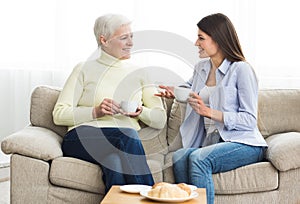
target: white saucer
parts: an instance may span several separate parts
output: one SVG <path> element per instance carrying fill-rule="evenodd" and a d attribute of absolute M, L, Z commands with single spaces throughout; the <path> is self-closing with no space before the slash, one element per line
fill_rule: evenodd
<path fill-rule="evenodd" d="M 121 190 L 128 193 L 140 193 L 142 191 L 149 190 L 153 187 L 151 186 L 146 185 L 134 184 L 128 184 L 130 185 L 126 185 L 120 186 L 120 190 Z"/>

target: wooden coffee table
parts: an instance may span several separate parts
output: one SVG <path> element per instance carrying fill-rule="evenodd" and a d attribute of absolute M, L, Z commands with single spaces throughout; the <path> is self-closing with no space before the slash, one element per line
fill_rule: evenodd
<path fill-rule="evenodd" d="M 138 194 L 128 193 L 121 191 L 119 186 L 116 185 L 111 188 L 102 201 L 101 204 L 153 204 L 162 203 L 160 202 L 151 200 L 142 196 Z M 206 192 L 205 188 L 199 188 L 195 190 L 198 192 L 199 196 L 190 200 L 184 202 L 184 204 L 206 204 Z"/>

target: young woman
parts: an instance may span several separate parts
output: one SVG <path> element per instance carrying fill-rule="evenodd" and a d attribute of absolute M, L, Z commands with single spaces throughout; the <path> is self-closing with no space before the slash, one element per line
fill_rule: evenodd
<path fill-rule="evenodd" d="M 177 183 L 183 182 L 195 185 L 202 188 L 206 188 L 208 204 L 214 204 L 214 187 L 212 174 L 216 173 L 229 171 L 236 168 L 263 160 L 264 156 L 264 150 L 267 145 L 264 139 L 258 130 L 257 122 L 258 87 L 256 75 L 250 64 L 245 60 L 235 28 L 229 18 L 223 14 L 217 13 L 205 17 L 198 22 L 198 37 L 195 44 L 199 49 L 199 58 L 205 58 L 195 65 L 193 77 L 183 86 L 190 87 L 193 91 L 190 95 L 186 111 L 185 119 L 180 128 L 182 139 L 183 148 L 175 152 L 173 158 L 173 167 L 175 179 Z M 169 98 L 174 98 L 173 87 L 160 86 L 164 91 L 157 95 Z"/>

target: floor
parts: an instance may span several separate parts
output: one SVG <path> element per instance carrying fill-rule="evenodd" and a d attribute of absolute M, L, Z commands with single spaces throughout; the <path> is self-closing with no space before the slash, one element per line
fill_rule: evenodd
<path fill-rule="evenodd" d="M 0 182 L 0 204 L 9 204 L 10 202 L 10 194 L 9 192 L 10 184 L 9 180 L 7 181 Z"/>

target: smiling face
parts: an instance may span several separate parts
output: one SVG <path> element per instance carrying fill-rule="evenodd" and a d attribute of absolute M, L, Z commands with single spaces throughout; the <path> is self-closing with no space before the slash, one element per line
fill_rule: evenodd
<path fill-rule="evenodd" d="M 132 34 L 130 25 L 122 25 L 122 26 L 118 28 L 115 32 L 109 39 L 105 39 L 105 37 L 100 35 L 100 39 L 102 44 L 102 48 L 105 52 L 114 57 L 122 60 L 131 58 L 130 57 L 130 52 L 133 45 L 133 41 L 132 40 L 133 34 Z"/>
<path fill-rule="evenodd" d="M 221 54 L 221 50 L 219 48 L 218 44 L 208 35 L 204 32 L 202 30 L 198 29 L 198 37 L 195 43 L 195 47 L 196 45 L 199 49 L 199 56 L 200 58 L 204 58 L 208 57 L 213 58 L 213 57 L 218 55 Z"/>

